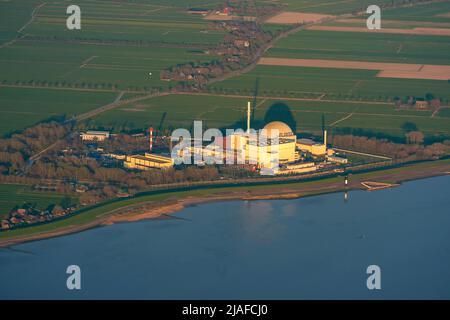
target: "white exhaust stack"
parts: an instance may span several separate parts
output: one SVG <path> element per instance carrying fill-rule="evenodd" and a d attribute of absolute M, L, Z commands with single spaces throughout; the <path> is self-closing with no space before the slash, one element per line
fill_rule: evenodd
<path fill-rule="evenodd" d="M 251 108 L 251 102 L 249 101 L 248 100 L 247 116 L 247 133 L 250 133 L 250 124 Z"/>
<path fill-rule="evenodd" d="M 324 130 L 324 144 L 327 151 L 327 130 Z"/>

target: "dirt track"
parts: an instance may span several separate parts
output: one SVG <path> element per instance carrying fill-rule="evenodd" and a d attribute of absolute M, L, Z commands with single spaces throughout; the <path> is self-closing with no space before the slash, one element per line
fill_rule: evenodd
<path fill-rule="evenodd" d="M 355 61 L 333 60 L 311 59 L 270 58 L 261 58 L 259 64 L 263 65 L 280 66 L 305 67 L 330 68 L 345 69 L 378 70 L 381 72 L 376 77 L 398 78 L 419 79 L 446 80 L 450 79 L 450 66 L 438 65 L 405 64 L 403 63 L 387 63 L 373 62 Z"/>

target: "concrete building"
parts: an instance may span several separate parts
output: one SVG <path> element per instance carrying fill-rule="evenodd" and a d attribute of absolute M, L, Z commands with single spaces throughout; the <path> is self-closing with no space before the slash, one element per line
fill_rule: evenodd
<path fill-rule="evenodd" d="M 267 138 L 273 145 L 273 141 L 269 138 L 275 133 L 278 132 L 278 140 L 277 145 L 279 156 L 278 155 L 280 164 L 286 164 L 284 163 L 294 162 L 296 158 L 296 151 L 295 153 L 296 145 L 296 136 L 288 125 L 282 122 L 278 121 L 274 121 L 266 125 L 266 126 L 262 129 L 266 131 Z"/>
<path fill-rule="evenodd" d="M 271 168 L 278 163 L 283 164 L 293 162 L 299 159 L 296 153 L 296 136 L 288 125 L 280 121 L 276 121 L 268 123 L 261 132 L 251 131 L 250 121 L 251 117 L 251 108 L 249 102 L 247 110 L 247 131 L 233 134 L 225 138 L 230 144 L 224 148 L 226 156 L 242 159 L 247 164 L 254 164 L 261 168 Z"/>
<path fill-rule="evenodd" d="M 86 132 L 81 134 L 80 136 L 83 141 L 98 141 L 100 142 L 105 140 L 109 138 L 110 137 L 110 133 L 107 131 L 88 131 Z"/>
<path fill-rule="evenodd" d="M 170 168 L 174 165 L 173 158 L 154 154 L 146 153 L 144 156 L 138 155 L 127 156 L 124 162 L 124 167 L 130 169 L 146 170 L 155 169 L 166 169 Z"/>
<path fill-rule="evenodd" d="M 326 148 L 325 144 L 318 143 L 313 140 L 304 138 L 303 139 L 299 139 L 297 142 L 297 148 L 303 152 L 307 152 L 313 155 L 314 156 L 324 156 L 326 153 Z"/>
<path fill-rule="evenodd" d="M 324 132 L 323 143 L 318 143 L 311 139 L 305 139 L 307 138 L 299 139 L 297 142 L 297 148 L 302 151 L 305 152 L 309 153 L 314 156 L 325 156 L 327 153 L 327 131 L 325 130 Z"/>

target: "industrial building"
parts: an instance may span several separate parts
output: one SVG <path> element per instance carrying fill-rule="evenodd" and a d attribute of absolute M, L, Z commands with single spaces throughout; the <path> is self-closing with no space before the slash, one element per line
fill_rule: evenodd
<path fill-rule="evenodd" d="M 247 128 L 246 132 L 237 132 L 225 138 L 230 143 L 224 149 L 226 157 L 239 159 L 247 164 L 254 164 L 261 168 L 271 168 L 275 165 L 288 163 L 296 161 L 296 136 L 288 125 L 279 121 L 270 122 L 258 133 L 255 131 L 252 132 L 250 124 L 250 118 L 251 107 L 249 101 L 247 109 Z"/>
<path fill-rule="evenodd" d="M 315 158 L 321 157 L 325 161 L 341 164 L 347 164 L 347 159 L 335 156 L 333 150 L 327 148 L 327 132 L 324 130 L 324 143 L 319 143 L 309 139 L 297 139 L 296 135 L 286 123 L 279 121 L 274 121 L 267 124 L 259 131 L 251 129 L 251 105 L 248 101 L 247 112 L 247 130 L 237 130 L 233 133 L 223 138 L 216 138 L 212 144 L 205 146 L 201 138 L 191 139 L 192 144 L 178 151 L 178 156 L 188 155 L 197 159 L 195 164 L 200 165 L 208 163 L 227 164 L 241 164 L 250 165 L 266 172 L 272 172 L 276 174 L 287 174 L 311 172 L 318 170 L 319 164 L 312 162 L 302 162 L 305 153 Z M 143 170 L 168 168 L 174 166 L 175 160 L 171 158 L 146 152 L 145 156 L 139 155 L 127 156 L 124 162 L 126 168 Z M 151 151 L 153 144 L 153 129 L 149 128 L 149 146 Z"/>
<path fill-rule="evenodd" d="M 298 149 L 304 152 L 310 153 L 313 156 L 319 157 L 320 156 L 325 156 L 327 153 L 327 132 L 325 129 L 324 134 L 324 142 L 322 143 L 315 142 L 314 140 L 310 139 L 302 138 L 304 139 L 299 139 L 296 144 Z"/>
<path fill-rule="evenodd" d="M 130 169 L 146 170 L 155 169 L 167 169 L 172 167 L 174 163 L 172 158 L 170 157 L 159 155 L 149 153 L 145 153 L 145 155 L 138 155 L 126 156 L 124 163 L 124 167 Z"/>
<path fill-rule="evenodd" d="M 99 142 L 104 141 L 110 137 L 110 133 L 107 131 L 88 131 L 86 132 L 81 134 L 80 136 L 83 141 L 97 141 Z"/>
<path fill-rule="evenodd" d="M 251 120 L 251 107 L 249 102 L 247 108 L 247 131 L 240 130 L 224 138 L 222 144 L 216 148 L 209 146 L 208 150 L 201 146 L 191 147 L 191 154 L 201 154 L 203 157 L 208 156 L 217 159 L 224 159 L 223 163 L 226 163 L 225 159 L 231 159 L 240 164 L 249 164 L 261 169 L 272 169 L 277 168 L 275 173 L 283 174 L 292 173 L 299 173 L 315 171 L 319 168 L 312 162 L 300 162 L 301 157 L 301 153 L 306 153 L 312 156 L 313 158 L 330 156 L 328 161 L 341 164 L 346 164 L 346 159 L 333 156 L 333 150 L 327 148 L 327 130 L 324 131 L 324 142 L 322 143 L 309 139 L 301 139 L 297 140 L 297 136 L 286 123 L 279 121 L 274 121 L 265 125 L 262 130 L 258 132 L 251 129 L 250 118 Z"/>
<path fill-rule="evenodd" d="M 317 170 L 318 166 L 313 162 L 302 162 L 304 163 L 289 164 L 287 165 L 278 172 L 278 174 L 289 174 L 302 173 L 313 172 Z"/>

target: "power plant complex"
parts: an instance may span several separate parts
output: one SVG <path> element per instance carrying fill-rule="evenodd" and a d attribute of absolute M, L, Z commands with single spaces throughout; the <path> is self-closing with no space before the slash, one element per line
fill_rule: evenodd
<path fill-rule="evenodd" d="M 275 174 L 286 174 L 310 172 L 316 170 L 325 163 L 347 164 L 347 159 L 335 155 L 334 150 L 327 147 L 327 130 L 323 131 L 323 142 L 317 142 L 311 139 L 297 139 L 296 135 L 286 123 L 279 121 L 274 121 L 266 124 L 262 130 L 255 130 L 251 128 L 251 105 L 248 101 L 247 110 L 247 130 L 236 130 L 220 139 L 216 137 L 213 143 L 206 145 L 201 142 L 191 143 L 194 139 L 184 144 L 183 148 L 176 150 L 176 157 L 194 157 L 201 160 L 195 164 L 212 163 L 204 159 L 214 159 L 213 163 L 220 164 L 234 164 L 247 165 L 254 169 L 265 170 L 270 169 Z M 165 169 L 171 167 L 175 164 L 172 149 L 172 155 L 160 155 L 151 153 L 153 146 L 153 128 L 149 129 L 149 142 L 150 152 L 143 155 L 137 155 L 125 156 L 124 167 L 131 169 L 147 170 L 152 169 Z"/>

